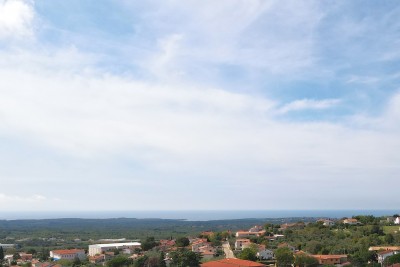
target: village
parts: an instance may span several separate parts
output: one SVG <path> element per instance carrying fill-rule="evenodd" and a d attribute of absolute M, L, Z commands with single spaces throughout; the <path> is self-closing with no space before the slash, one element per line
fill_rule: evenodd
<path fill-rule="evenodd" d="M 100 266 L 116 267 L 127 266 L 200 266 L 206 267 L 223 266 L 336 266 L 362 266 L 343 250 L 342 254 L 322 253 L 316 253 L 307 247 L 301 248 L 298 244 L 291 242 L 286 235 L 290 235 L 297 229 L 303 229 L 311 226 L 317 229 L 329 229 L 329 231 L 338 231 L 335 227 L 339 225 L 347 230 L 365 226 L 365 221 L 364 223 L 355 218 L 344 218 L 340 220 L 324 218 L 312 223 L 297 222 L 278 225 L 267 224 L 262 226 L 258 225 L 251 228 L 233 232 L 229 230 L 220 232 L 210 231 L 204 231 L 195 237 L 186 236 L 175 238 L 155 240 L 152 236 L 144 240 L 108 239 L 101 239 L 102 243 L 91 244 L 86 248 L 67 248 L 49 250 L 48 255 L 40 255 L 34 251 L 26 251 L 17 244 L 0 244 L 0 256 L 3 266 L 15 267 L 19 266 L 26 267 Z M 400 262 L 395 260 L 400 257 L 400 245 L 394 239 L 386 244 L 382 241 L 379 245 L 367 247 L 370 259 L 365 266 L 381 266 L 400 267 Z M 399 230 L 400 217 L 390 216 L 381 222 Z"/>

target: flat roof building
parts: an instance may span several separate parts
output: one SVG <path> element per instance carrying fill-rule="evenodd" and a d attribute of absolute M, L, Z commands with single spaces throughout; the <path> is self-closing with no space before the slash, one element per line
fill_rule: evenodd
<path fill-rule="evenodd" d="M 132 249 L 139 248 L 141 247 L 141 243 L 137 242 L 130 242 L 128 243 L 117 243 L 103 244 L 99 244 L 89 245 L 89 253 L 88 251 L 89 256 L 93 256 L 102 254 L 108 251 L 116 249 Z"/>

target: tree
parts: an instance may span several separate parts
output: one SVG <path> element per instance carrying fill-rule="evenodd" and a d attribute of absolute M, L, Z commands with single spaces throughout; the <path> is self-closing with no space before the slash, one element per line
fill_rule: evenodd
<path fill-rule="evenodd" d="M 72 264 L 73 267 L 80 266 L 82 264 L 80 259 L 78 258 L 80 257 L 75 257 Z"/>
<path fill-rule="evenodd" d="M 176 241 L 176 243 L 175 243 L 177 247 L 185 247 L 189 245 L 189 243 L 190 243 L 188 238 L 186 237 L 180 237 L 182 238 L 178 238 Z"/>
<path fill-rule="evenodd" d="M 277 264 L 278 267 L 287 267 L 292 266 L 292 265 L 294 262 L 294 257 L 292 252 L 289 248 L 285 247 L 280 247 L 282 248 L 278 248 L 275 252 L 275 256 Z"/>
<path fill-rule="evenodd" d="M 389 233 L 390 234 L 386 234 L 385 238 L 385 242 L 388 244 L 393 244 L 394 240 L 394 236 L 393 235 Z"/>
<path fill-rule="evenodd" d="M 302 267 L 314 267 L 319 265 L 319 263 L 317 259 L 311 256 L 309 256 L 305 254 L 300 254 L 295 256 L 295 262 L 294 260 L 295 266 Z"/>
<path fill-rule="evenodd" d="M 161 252 L 159 258 L 159 264 L 158 262 L 159 267 L 166 267 L 165 256 L 164 252 Z"/>
<path fill-rule="evenodd" d="M 257 260 L 256 252 L 252 249 L 250 248 L 246 248 L 244 249 L 243 249 L 239 256 L 240 259 L 253 261 Z"/>
<path fill-rule="evenodd" d="M 0 264 L 4 259 L 4 251 L 2 246 L 0 246 Z"/>
<path fill-rule="evenodd" d="M 132 264 L 132 260 L 123 255 L 119 255 L 115 257 L 107 262 L 107 266 L 110 267 L 115 267 L 130 266 L 128 265 Z"/>
<path fill-rule="evenodd" d="M 396 263 L 400 263 L 400 254 L 397 254 L 393 255 L 389 257 L 386 258 L 384 264 L 384 266 L 392 265 Z"/>
<path fill-rule="evenodd" d="M 143 255 L 145 256 L 140 257 L 137 259 L 136 260 L 133 265 L 135 267 L 144 267 L 147 261 L 148 257 L 149 256 Z"/>
<path fill-rule="evenodd" d="M 169 266 L 180 267 L 186 267 L 188 266 L 192 267 L 199 266 L 200 260 L 201 260 L 201 256 L 199 253 L 193 252 L 187 249 L 183 248 L 176 251 L 171 252 L 170 255 L 172 259 L 172 264 Z"/>
<path fill-rule="evenodd" d="M 147 251 L 153 248 L 159 244 L 160 243 L 156 242 L 154 237 L 149 237 L 143 242 L 142 242 L 141 246 L 143 251 Z"/>
<path fill-rule="evenodd" d="M 0 266 L 2 266 L 3 265 L 4 255 L 3 247 L 1 245 L 0 248 Z"/>

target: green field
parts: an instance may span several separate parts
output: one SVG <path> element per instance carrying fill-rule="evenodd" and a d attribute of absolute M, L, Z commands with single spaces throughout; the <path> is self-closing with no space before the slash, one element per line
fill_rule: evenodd
<path fill-rule="evenodd" d="M 385 234 L 392 233 L 392 234 L 397 232 L 400 232 L 400 226 L 396 225 L 398 226 L 385 226 L 384 225 L 383 230 Z"/>

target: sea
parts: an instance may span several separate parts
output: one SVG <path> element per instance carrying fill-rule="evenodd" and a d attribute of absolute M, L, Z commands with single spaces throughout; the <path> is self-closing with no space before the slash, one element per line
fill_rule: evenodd
<path fill-rule="evenodd" d="M 155 211 L 157 210 L 135 211 L 39 211 L 35 212 L 31 211 L 21 212 L 4 212 L 0 211 L 0 220 L 11 220 L 44 219 L 78 218 L 87 219 L 131 218 L 146 219 L 152 218 L 155 219 L 175 219 L 191 221 L 229 220 L 238 219 L 253 219 L 276 218 L 290 218 L 297 217 L 302 218 L 306 217 L 321 218 L 337 218 L 350 217 L 358 215 L 389 216 L 400 213 L 400 210 L 169 210 Z"/>

